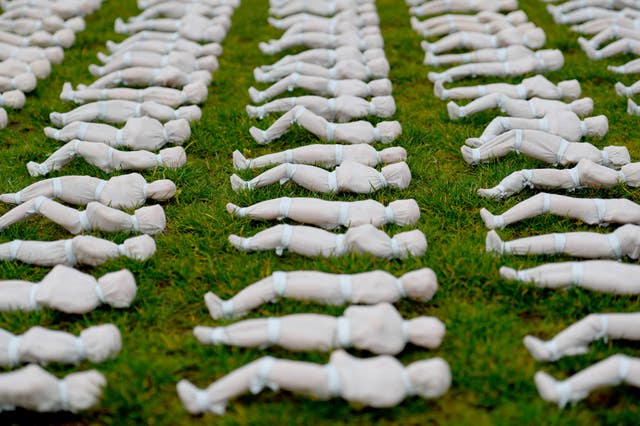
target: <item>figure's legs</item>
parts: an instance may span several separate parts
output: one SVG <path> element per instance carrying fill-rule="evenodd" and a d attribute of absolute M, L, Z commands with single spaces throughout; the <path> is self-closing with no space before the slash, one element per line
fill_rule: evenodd
<path fill-rule="evenodd" d="M 247 105 L 246 110 L 249 116 L 256 118 L 261 119 L 270 114 L 276 112 L 288 112 L 296 106 L 296 97 L 291 97 L 289 98 L 283 98 L 274 100 L 266 103 L 260 106 Z"/>
<path fill-rule="evenodd" d="M 493 93 L 475 99 L 466 105 L 464 106 L 458 106 L 455 102 L 451 101 L 447 105 L 449 116 L 452 120 L 454 120 L 478 113 L 485 110 L 497 108 L 508 99 L 503 94 Z"/>
<path fill-rule="evenodd" d="M 223 300 L 211 292 L 206 293 L 205 298 L 205 303 L 213 319 L 227 318 L 231 318 L 243 316 L 250 311 L 266 303 L 275 301 L 276 295 L 271 276 L 269 276 L 244 288 L 234 296 L 226 301 Z"/>
<path fill-rule="evenodd" d="M 267 154 L 250 159 L 246 159 L 237 149 L 233 154 L 233 162 L 235 170 L 242 170 L 256 168 L 261 168 L 269 166 L 282 164 L 287 162 L 287 156 L 290 155 L 293 157 L 291 150 Z"/>
<path fill-rule="evenodd" d="M 580 45 L 587 55 L 592 60 L 598 60 L 611 57 L 620 54 L 633 53 L 637 54 L 640 47 L 638 40 L 624 39 L 617 40 L 598 50 L 589 44 L 588 40 L 581 38 L 578 39 Z"/>
<path fill-rule="evenodd" d="M 486 189 L 484 187 L 477 190 L 478 195 L 488 198 L 499 199 L 505 198 L 521 191 L 531 185 L 532 170 L 520 170 L 511 174 L 505 178 L 495 187 Z"/>
<path fill-rule="evenodd" d="M 625 355 L 614 355 L 577 373 L 564 381 L 557 381 L 545 372 L 538 372 L 535 376 L 535 383 L 539 393 L 544 400 L 557 403 L 561 408 L 570 402 L 576 402 L 588 396 L 590 392 L 598 388 L 618 385 L 624 383 L 636 387 L 640 387 L 640 360 L 636 358 L 631 358 Z"/>
<path fill-rule="evenodd" d="M 260 144 L 265 144 L 284 135 L 293 124 L 297 122 L 306 111 L 306 107 L 299 106 L 282 115 L 266 130 L 262 130 L 255 127 L 250 127 L 250 132 L 255 141 Z"/>
<path fill-rule="evenodd" d="M 280 181 L 281 185 L 289 180 L 292 180 L 302 186 L 308 187 L 310 179 L 312 185 L 317 186 L 324 173 L 324 181 L 326 181 L 328 172 L 312 166 L 301 165 L 297 165 L 289 163 L 285 163 L 274 167 L 262 173 L 249 181 L 244 181 L 235 174 L 231 176 L 231 180 L 232 188 L 236 191 L 243 189 L 251 190 L 273 184 Z M 298 177 L 302 172 L 303 176 Z M 316 173 L 314 169 L 319 169 Z"/>
<path fill-rule="evenodd" d="M 82 227 L 78 223 L 77 219 L 79 212 L 72 208 L 63 205 L 45 197 L 37 197 L 37 198 L 29 200 L 19 205 L 3 215 L 0 219 L 0 229 L 3 229 L 11 225 L 19 222 L 37 213 L 57 224 L 63 227 L 71 233 L 76 234 L 82 231 Z"/>
<path fill-rule="evenodd" d="M 640 59 L 636 59 L 628 62 L 620 66 L 608 66 L 607 69 L 615 73 L 622 74 L 633 74 L 640 73 Z M 617 90 L 617 85 L 621 83 L 616 83 L 616 92 Z"/>
<path fill-rule="evenodd" d="M 230 235 L 228 239 L 233 246 L 239 250 L 244 251 L 262 251 L 286 248 L 282 240 L 285 235 L 286 227 L 290 225 L 277 225 L 259 232 L 248 238 L 240 237 L 236 235 Z"/>
<path fill-rule="evenodd" d="M 249 89 L 249 94 L 251 98 L 254 103 L 261 103 L 280 95 L 288 90 L 294 90 L 297 86 L 293 76 L 290 75 L 275 83 L 265 90 L 263 91 L 259 91 L 251 86 Z"/>
<path fill-rule="evenodd" d="M 74 140 L 68 142 L 53 153 L 42 163 L 38 163 L 31 161 L 27 163 L 27 167 L 28 171 L 31 176 L 43 176 L 48 174 L 52 171 L 60 170 L 65 165 L 72 161 L 78 154 L 77 147 L 80 142 L 79 140 Z"/>

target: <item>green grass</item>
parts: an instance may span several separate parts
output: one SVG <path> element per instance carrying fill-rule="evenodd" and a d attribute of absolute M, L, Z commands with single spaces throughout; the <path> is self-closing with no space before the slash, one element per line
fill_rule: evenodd
<path fill-rule="evenodd" d="M 640 310 L 639 297 L 613 297 L 580 290 L 548 291 L 503 281 L 496 272 L 501 264 L 528 267 L 562 258 L 529 257 L 500 259 L 484 253 L 485 230 L 477 212 L 483 206 L 497 213 L 534 194 L 529 190 L 502 203 L 478 198 L 476 188 L 492 186 L 511 171 L 545 165 L 513 155 L 485 166 L 468 167 L 458 151 L 465 138 L 478 135 L 495 112 L 491 111 L 453 124 L 447 118 L 445 103 L 433 97 L 417 35 L 410 30 L 407 8 L 403 1 L 380 0 L 378 6 L 403 134 L 397 143 L 407 148 L 414 181 L 407 191 L 384 190 L 372 196 L 382 202 L 413 196 L 423 211 L 418 227 L 428 236 L 429 248 L 425 257 L 401 261 L 386 261 L 360 255 L 334 259 L 309 259 L 290 254 L 279 257 L 272 253 L 241 254 L 227 244 L 228 234 L 251 235 L 269 225 L 230 218 L 223 208 L 228 201 L 243 205 L 279 196 L 318 196 L 289 184 L 248 193 L 235 194 L 229 186 L 232 150 L 239 149 L 252 156 L 314 142 L 310 135 L 299 128 L 267 147 L 256 146 L 247 129 L 257 123 L 244 114 L 253 67 L 275 60 L 260 53 L 256 43 L 279 35 L 267 25 L 267 1 L 245 0 L 236 13 L 200 122 L 194 125 L 187 166 L 177 171 L 156 170 L 144 174 L 148 179 L 173 178 L 181 191 L 167 204 L 168 230 L 157 238 L 158 253 L 144 264 L 119 259 L 89 271 L 96 276 L 127 266 L 136 276 L 139 287 L 137 300 L 129 310 L 102 309 L 80 316 L 48 311 L 0 314 L 0 326 L 19 334 L 35 324 L 76 333 L 86 326 L 107 322 L 116 323 L 123 335 L 123 350 L 117 358 L 99 365 L 49 366 L 56 375 L 96 367 L 109 380 L 101 405 L 80 414 L 43 415 L 23 412 L 0 414 L 0 423 L 121 424 L 304 424 L 475 424 L 637 424 L 639 390 L 628 387 L 600 390 L 578 405 L 561 411 L 538 397 L 531 377 L 540 368 L 562 378 L 614 353 L 638 354 L 638 344 L 621 342 L 596 343 L 588 354 L 547 365 L 534 362 L 522 345 L 522 337 L 529 332 L 547 338 L 591 312 Z M 377 410 L 352 407 L 340 400 L 321 402 L 285 393 L 265 393 L 231 402 L 226 417 L 192 417 L 182 408 L 175 392 L 175 382 L 184 377 L 201 386 L 262 355 L 266 351 L 200 345 L 190 332 L 196 324 L 212 325 L 202 298 L 209 289 L 226 298 L 274 270 L 315 269 L 348 274 L 379 268 L 398 274 L 425 266 L 435 269 L 441 286 L 434 300 L 425 304 L 403 301 L 396 305 L 404 316 L 435 315 L 447 324 L 447 335 L 441 348 L 432 352 L 409 346 L 399 357 L 404 363 L 439 355 L 451 363 L 453 386 L 445 396 L 432 402 L 412 397 L 394 409 Z M 57 99 L 63 82 L 92 82 L 87 68 L 108 39 L 123 39 L 113 33 L 113 19 L 137 14 L 133 1 L 111 0 L 86 21 L 90 30 L 79 34 L 76 45 L 66 52 L 65 62 L 29 96 L 24 110 L 10 113 L 10 126 L 0 133 L 0 169 L 4 177 L 1 192 L 12 192 L 36 180 L 28 176 L 25 165 L 28 160 L 41 161 L 58 146 L 41 133 L 51 111 L 68 111 L 72 106 Z M 598 146 L 626 144 L 633 158 L 639 158 L 637 118 L 627 116 L 625 100 L 616 96 L 612 87 L 617 78 L 605 70 L 609 61 L 589 62 L 575 42 L 576 35 L 553 23 L 540 2 L 521 1 L 522 7 L 548 34 L 547 46 L 561 48 L 567 56 L 565 68 L 547 75 L 554 81 L 573 78 L 581 80 L 584 94 L 595 99 L 595 114 L 608 114 L 611 132 Z M 512 226 L 500 233 L 505 238 L 593 228 L 565 219 L 542 217 Z M 1 240 L 68 238 L 65 232 L 51 224 L 35 218 L 5 230 Z M 344 309 L 288 300 L 254 310 L 250 317 L 306 312 L 338 314 Z M 48 270 L 6 261 L 0 265 L 0 279 L 40 280 Z M 328 353 L 292 353 L 276 348 L 268 351 L 270 355 L 325 363 Z M 605 191 L 580 191 L 579 196 L 627 197 L 640 202 L 637 192 L 622 187 Z M 106 175 L 77 160 L 52 176 L 68 174 Z M 103 235 L 120 243 L 126 235 Z M 401 230 L 393 226 L 384 229 L 392 234 Z M 359 199 L 364 197 L 344 196 L 340 199 Z M 257 124 L 265 127 L 272 119 Z M 616 58 L 618 64 L 630 58 Z M 0 206 L 3 214 L 10 206 Z"/>

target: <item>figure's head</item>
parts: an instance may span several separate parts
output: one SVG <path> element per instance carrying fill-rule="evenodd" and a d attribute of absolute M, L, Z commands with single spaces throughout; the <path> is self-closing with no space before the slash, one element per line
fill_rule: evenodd
<path fill-rule="evenodd" d="M 543 46 L 546 40 L 546 36 L 544 31 L 542 28 L 536 27 L 537 28 L 530 29 L 524 32 L 524 41 L 526 46 L 535 49 L 539 48 Z"/>
<path fill-rule="evenodd" d="M 186 162 L 186 153 L 183 147 L 179 146 L 161 149 L 159 155 L 163 166 L 175 169 L 183 166 Z"/>
<path fill-rule="evenodd" d="M 554 49 L 556 50 L 540 50 L 535 53 L 534 56 L 538 61 L 538 64 L 536 68 L 539 71 L 554 71 L 560 69 L 564 64 L 564 56 L 560 50 Z"/>
<path fill-rule="evenodd" d="M 587 97 L 585 98 L 577 99 L 571 103 L 571 110 L 579 116 L 587 116 L 592 113 L 594 104 L 592 98 Z"/>
<path fill-rule="evenodd" d="M 184 106 L 177 109 L 176 112 L 178 117 L 184 118 L 190 122 L 200 120 L 201 116 L 201 108 L 196 105 L 187 105 L 189 106 Z"/>
<path fill-rule="evenodd" d="M 392 85 L 390 79 L 383 79 L 373 80 L 368 83 L 369 90 L 371 96 L 386 96 L 391 95 L 392 91 Z"/>
<path fill-rule="evenodd" d="M 200 83 L 206 86 L 210 85 L 212 80 L 212 76 L 211 72 L 204 70 L 197 70 L 189 73 L 189 83 Z"/>
<path fill-rule="evenodd" d="M 213 42 L 214 43 L 209 43 L 201 46 L 200 50 L 202 55 L 210 55 L 219 56 L 221 55 L 223 50 L 221 45 L 219 43 Z"/>
<path fill-rule="evenodd" d="M 513 26 L 518 25 L 528 21 L 528 18 L 525 12 L 521 10 L 517 10 L 507 14 L 507 19 Z"/>
<path fill-rule="evenodd" d="M 386 118 L 391 116 L 396 113 L 396 102 L 393 98 L 393 96 L 374 96 L 371 100 L 373 107 L 376 116 Z"/>
<path fill-rule="evenodd" d="M 147 206 L 137 209 L 134 213 L 137 220 L 140 231 L 145 234 L 154 235 L 163 231 L 166 226 L 166 218 L 164 210 L 161 205 L 153 205 L 151 206 Z"/>
<path fill-rule="evenodd" d="M 402 128 L 399 122 L 394 120 L 395 121 L 384 121 L 377 124 L 375 128 L 375 140 L 386 144 L 394 141 L 400 136 L 402 132 Z"/>
<path fill-rule="evenodd" d="M 416 394 L 424 398 L 435 398 L 441 396 L 447 392 L 451 384 L 451 372 L 448 363 L 440 358 L 433 358 L 427 360 L 415 362 L 406 367 L 406 369 Z"/>
<path fill-rule="evenodd" d="M 0 97 L 2 100 L 2 106 L 5 106 L 18 109 L 23 107 L 26 100 L 26 98 L 23 92 L 19 90 L 12 90 L 2 93 Z"/>
<path fill-rule="evenodd" d="M 124 241 L 123 245 L 124 249 L 124 255 L 129 258 L 141 261 L 146 260 L 154 254 L 156 250 L 156 245 L 154 239 L 148 235 L 135 236 Z"/>
<path fill-rule="evenodd" d="M 93 326 L 83 330 L 80 335 L 85 349 L 86 356 L 91 362 L 98 363 L 114 357 L 120 352 L 122 346 L 121 339 L 121 335 L 117 327 L 112 324 L 101 324 L 103 325 Z"/>
<path fill-rule="evenodd" d="M 401 257 L 415 256 L 418 257 L 422 256 L 426 252 L 427 246 L 427 241 L 425 235 L 421 231 L 416 229 L 411 231 L 399 233 L 394 235 L 393 238 L 397 243 L 401 251 L 407 255 Z"/>
<path fill-rule="evenodd" d="M 74 43 L 75 39 L 75 35 L 74 31 L 68 28 L 64 28 L 56 32 L 53 37 L 56 45 L 65 48 L 69 48 Z"/>
<path fill-rule="evenodd" d="M 390 164 L 405 161 L 407 157 L 407 153 L 405 149 L 401 147 L 390 147 L 379 151 L 380 160 L 386 164 Z"/>
<path fill-rule="evenodd" d="M 173 197 L 177 189 L 173 181 L 166 179 L 160 179 L 147 184 L 145 189 L 146 191 L 147 197 L 159 201 L 164 201 L 169 199 Z"/>
<path fill-rule="evenodd" d="M 603 164 L 615 168 L 619 168 L 625 165 L 630 163 L 630 156 L 628 151 L 625 146 L 608 146 L 603 149 L 603 151 L 606 157 L 607 161 L 603 161 Z"/>
<path fill-rule="evenodd" d="M 579 98 L 581 94 L 581 87 L 579 81 L 575 79 L 571 80 L 562 81 L 557 84 L 558 88 L 561 92 L 562 98 L 570 100 L 574 100 Z"/>
<path fill-rule="evenodd" d="M 421 301 L 431 300 L 438 288 L 437 277 L 434 272 L 428 268 L 424 268 L 406 273 L 400 278 L 408 298 Z"/>
<path fill-rule="evenodd" d="M 115 308 L 125 308 L 130 306 L 137 292 L 137 288 L 134 276 L 129 270 L 124 269 L 119 271 L 106 274 L 98 279 L 98 284 L 104 296 L 105 303 Z"/>
<path fill-rule="evenodd" d="M 394 223 L 401 226 L 415 225 L 419 219 L 420 215 L 420 211 L 417 202 L 413 199 L 408 199 L 404 200 L 397 200 L 389 203 L 388 207 L 392 210 L 394 218 Z"/>
<path fill-rule="evenodd" d="M 374 59 L 382 58 L 386 58 L 386 56 L 384 50 L 380 48 L 372 48 L 366 50 L 362 52 L 362 56 L 365 62 L 368 62 Z"/>
<path fill-rule="evenodd" d="M 164 126 L 168 138 L 168 142 L 180 144 L 189 138 L 191 133 L 190 128 L 189 122 L 185 119 L 180 119 L 176 120 L 171 120 L 165 123 Z"/>
<path fill-rule="evenodd" d="M 603 138 L 608 132 L 608 118 L 604 115 L 600 115 L 598 116 L 585 118 L 583 122 L 584 122 L 587 131 L 586 134 L 587 135 L 595 136 L 599 138 Z"/>
<path fill-rule="evenodd" d="M 381 57 L 370 60 L 366 63 L 369 69 L 371 78 L 385 78 L 388 76 L 390 69 L 389 63 L 385 57 Z"/>
<path fill-rule="evenodd" d="M 411 174 L 410 170 L 408 166 L 405 162 L 401 162 L 397 163 L 394 163 L 386 166 L 381 169 L 381 172 L 385 178 L 391 188 L 404 189 L 410 185 L 411 179 Z"/>
<path fill-rule="evenodd" d="M 73 18 L 66 20 L 64 23 L 65 28 L 68 28 L 75 32 L 81 32 L 85 30 L 86 25 L 84 19 L 80 17 L 73 17 Z"/>
<path fill-rule="evenodd" d="M 42 79 L 48 77 L 51 71 L 51 63 L 46 59 L 38 59 L 29 63 L 29 68 L 32 73 L 38 78 Z"/>
<path fill-rule="evenodd" d="M 361 38 L 360 45 L 361 50 L 365 50 L 373 48 L 384 48 L 384 40 L 380 34 L 370 34 L 372 35 L 367 35 Z"/>
<path fill-rule="evenodd" d="M 45 58 L 49 60 L 51 63 L 56 64 L 60 64 L 62 61 L 64 57 L 64 53 L 62 48 L 58 46 L 53 46 L 55 47 L 48 47 L 44 49 L 44 54 Z"/>
<path fill-rule="evenodd" d="M 226 35 L 226 31 L 223 25 L 212 25 L 205 29 L 202 35 L 202 39 L 205 40 L 218 42 L 224 39 Z"/>
<path fill-rule="evenodd" d="M 210 72 L 214 72 L 218 69 L 219 65 L 218 61 L 216 56 L 212 55 L 207 55 L 209 56 L 204 56 L 197 59 L 196 64 L 198 70 L 204 70 Z"/>
<path fill-rule="evenodd" d="M 188 103 L 193 104 L 201 104 L 207 99 L 208 93 L 207 87 L 201 82 L 196 82 L 185 85 L 182 89 L 183 94 L 185 95 Z"/>
<path fill-rule="evenodd" d="M 14 89 L 20 90 L 27 93 L 33 91 L 35 88 L 37 83 L 35 75 L 31 73 L 23 73 L 19 74 L 12 78 L 12 84 Z"/>
<path fill-rule="evenodd" d="M 438 347 L 441 343 L 445 334 L 446 327 L 438 318 L 424 316 L 411 319 L 406 321 L 408 342 L 418 346 L 434 349 Z"/>

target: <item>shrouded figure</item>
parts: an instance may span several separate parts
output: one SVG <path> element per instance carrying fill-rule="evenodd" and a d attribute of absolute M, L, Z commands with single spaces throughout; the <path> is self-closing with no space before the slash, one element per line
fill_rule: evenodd
<path fill-rule="evenodd" d="M 451 374 L 449 366 L 443 359 L 435 358 L 415 362 L 405 367 L 394 357 L 386 355 L 363 359 L 356 358 L 339 349 L 332 353 L 329 363 L 325 365 L 264 357 L 242 367 L 213 383 L 205 390 L 200 390 L 186 380 L 181 380 L 177 386 L 177 392 L 185 408 L 192 414 L 212 412 L 220 415 L 224 414 L 227 402 L 249 391 L 257 395 L 266 385 L 274 390 L 281 389 L 313 396 L 320 399 L 340 397 L 348 401 L 378 408 L 393 407 L 406 398 L 414 395 L 426 398 L 436 398 L 446 393 L 451 383 Z"/>
<path fill-rule="evenodd" d="M 408 320 L 404 320 L 394 307 L 387 303 L 372 306 L 351 306 L 339 317 L 315 314 L 296 314 L 287 316 L 245 320 L 222 327 L 213 327 L 195 326 L 194 335 L 203 344 L 226 345 L 244 347 L 265 347 L 273 345 L 297 351 L 316 350 L 326 351 L 336 348 L 353 348 L 367 350 L 373 353 L 394 355 L 402 351 L 407 343 L 433 349 L 439 346 L 445 333 L 444 324 L 434 317 L 419 317 Z"/>
<path fill-rule="evenodd" d="M 435 15 L 448 12 L 479 12 L 486 11 L 490 12 L 511 11 L 518 8 L 518 4 L 517 0 L 438 0 L 429 1 L 415 0 L 411 0 L 407 3 L 412 6 L 409 10 L 410 15 L 420 16 Z"/>
<path fill-rule="evenodd" d="M 333 274 L 316 271 L 294 271 L 286 272 L 278 271 L 246 287 L 230 299 L 223 300 L 211 292 L 206 293 L 204 299 L 212 319 L 240 317 L 268 302 L 274 302 L 280 298 L 315 302 L 328 305 L 363 304 L 393 303 L 403 298 L 425 302 L 433 297 L 438 287 L 436 274 L 430 269 L 424 268 L 408 272 L 398 278 L 385 271 L 377 270 L 348 275 Z"/>
<path fill-rule="evenodd" d="M 177 51 L 164 55 L 158 53 L 145 51 L 138 51 L 136 52 L 126 52 L 121 56 L 117 56 L 101 66 L 93 64 L 89 66 L 90 73 L 95 76 L 103 76 L 126 68 L 135 67 L 162 68 L 166 66 L 172 66 L 184 72 L 188 73 L 199 70 L 204 70 L 212 73 L 216 71 L 218 67 L 218 62 L 215 56 L 211 55 L 197 58 L 186 52 Z"/>
<path fill-rule="evenodd" d="M 521 27 L 509 28 L 504 29 L 494 34 L 488 34 L 480 32 L 471 32 L 463 31 L 451 34 L 441 38 L 432 44 L 425 41 L 421 43 L 422 48 L 427 52 L 437 54 L 461 48 L 472 50 L 491 48 L 504 47 L 512 45 L 523 45 L 530 48 L 535 49 L 542 47 L 546 41 L 546 37 L 544 31 L 530 23 L 524 23 Z"/>
<path fill-rule="evenodd" d="M 0 288 L 0 311 L 31 311 L 45 308 L 52 309 L 71 314 L 83 314 L 91 311 L 103 304 L 116 308 L 125 308 L 130 306 L 137 292 L 136 282 L 130 271 L 124 270 L 109 273 L 97 279 L 89 275 L 64 265 L 57 265 L 38 283 L 14 280 L 2 281 Z"/>
<path fill-rule="evenodd" d="M 396 258 L 403 259 L 413 256 L 419 257 L 425 254 L 427 247 L 427 240 L 423 233 L 418 230 L 399 233 L 391 237 L 384 232 L 369 224 L 356 227 L 351 227 L 343 234 L 336 234 L 314 227 L 298 225 L 277 225 L 262 231 L 248 238 L 243 238 L 236 235 L 229 236 L 229 242 L 240 251 L 260 251 L 275 250 L 276 254 L 281 255 L 285 249 L 304 256 L 340 257 L 351 253 L 366 254 L 389 259 Z"/>
<path fill-rule="evenodd" d="M 200 70 L 189 72 L 184 72 L 177 68 L 172 66 L 166 66 L 157 68 L 151 67 L 136 66 L 118 70 L 105 75 L 99 78 L 87 86 L 89 88 L 99 89 L 106 88 L 113 88 L 120 85 L 137 87 L 160 86 L 176 88 L 182 88 L 187 85 L 198 82 L 207 86 L 211 83 L 211 72 L 204 70 Z"/>
<path fill-rule="evenodd" d="M 576 100 L 570 103 L 566 103 L 558 100 L 544 99 L 536 97 L 527 100 L 510 98 L 505 95 L 497 93 L 493 93 L 476 99 L 464 106 L 460 106 L 452 101 L 447 104 L 448 113 L 450 118 L 454 120 L 472 115 L 485 110 L 497 108 L 510 117 L 527 118 L 542 118 L 546 115 L 558 110 L 563 110 L 570 111 L 581 117 L 587 116 L 593 112 L 593 100 L 590 98 L 584 98 Z"/>

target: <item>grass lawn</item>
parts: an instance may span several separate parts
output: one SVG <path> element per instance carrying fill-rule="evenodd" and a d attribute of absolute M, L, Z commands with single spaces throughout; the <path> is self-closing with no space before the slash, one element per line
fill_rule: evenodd
<path fill-rule="evenodd" d="M 401 0 L 379 0 L 378 7 L 403 135 L 397 142 L 408 150 L 413 182 L 406 191 L 384 190 L 372 196 L 382 203 L 413 196 L 423 211 L 418 226 L 428 237 L 429 249 L 423 258 L 389 262 L 359 255 L 335 259 L 309 259 L 286 253 L 281 258 L 270 252 L 243 254 L 230 247 L 226 237 L 232 233 L 248 236 L 270 225 L 231 218 L 223 208 L 228 201 L 243 205 L 280 196 L 317 196 L 291 184 L 236 195 L 230 188 L 231 152 L 237 148 L 252 156 L 315 142 L 313 137 L 299 128 L 267 147 L 257 146 L 247 131 L 258 122 L 245 114 L 253 67 L 276 60 L 261 54 L 256 44 L 280 34 L 266 23 L 268 1 L 244 0 L 236 12 L 200 123 L 195 123 L 188 147 L 189 164 L 178 171 L 155 170 L 144 174 L 150 180 L 166 177 L 175 180 L 180 192 L 166 207 L 168 230 L 157 238 L 158 253 L 144 264 L 119 259 L 89 271 L 96 276 L 125 267 L 135 274 L 139 288 L 136 301 L 129 310 L 101 309 L 80 317 L 49 311 L 0 314 L 0 326 L 18 334 L 35 325 L 77 333 L 84 327 L 109 322 L 116 324 L 123 334 L 123 349 L 118 358 L 96 366 L 109 380 L 103 400 L 97 408 L 80 414 L 39 415 L 22 411 L 0 414 L 0 423 L 115 424 L 328 424 L 520 424 L 637 424 L 639 390 L 628 387 L 601 390 L 576 406 L 561 410 L 539 398 L 531 378 L 541 367 L 560 379 L 614 353 L 637 354 L 638 344 L 623 342 L 595 343 L 588 355 L 566 358 L 550 366 L 536 363 L 520 343 L 528 332 L 547 338 L 591 312 L 640 311 L 638 297 L 613 297 L 580 290 L 548 291 L 500 280 L 498 266 L 530 267 L 544 262 L 566 260 L 556 257 L 497 258 L 484 253 L 485 230 L 478 213 L 481 206 L 498 213 L 533 194 L 530 190 L 501 203 L 478 198 L 476 188 L 493 186 L 510 172 L 545 165 L 514 155 L 487 165 L 470 168 L 458 152 L 465 138 L 478 135 L 495 112 L 486 113 L 454 123 L 447 118 L 445 103 L 433 97 L 417 34 L 410 30 L 408 8 Z M 200 345 L 190 331 L 196 324 L 213 325 L 202 299 L 208 289 L 225 298 L 276 270 L 315 269 L 339 273 L 353 273 L 379 268 L 398 274 L 425 266 L 435 269 L 441 286 L 433 301 L 423 304 L 404 300 L 396 305 L 404 316 L 435 315 L 447 324 L 447 337 L 436 352 L 409 346 L 399 357 L 403 363 L 438 355 L 451 363 L 453 386 L 444 397 L 431 401 L 412 398 L 389 410 L 361 409 L 336 399 L 325 403 L 289 394 L 268 392 L 231 401 L 226 417 L 192 417 L 182 408 L 174 388 L 178 380 L 185 377 L 201 387 L 263 354 L 324 363 L 329 359 L 326 353 L 292 353 L 275 348 L 268 351 Z M 10 125 L 0 133 L 0 168 L 3 178 L 1 192 L 13 192 L 32 182 L 24 165 L 30 160 L 41 161 L 59 145 L 42 134 L 50 111 L 67 111 L 73 106 L 58 99 L 63 82 L 87 83 L 93 80 L 87 70 L 108 39 L 121 40 L 113 31 L 113 19 L 138 14 L 134 1 L 110 0 L 86 21 L 89 30 L 79 34 L 75 46 L 67 51 L 65 60 L 29 97 L 24 110 L 10 113 Z M 611 132 L 598 146 L 626 144 L 633 158 L 639 158 L 637 118 L 626 115 L 626 101 L 612 90 L 617 77 L 605 70 L 612 61 L 589 62 L 566 27 L 554 25 L 541 2 L 522 0 L 521 5 L 532 21 L 546 29 L 549 47 L 563 49 L 567 65 L 547 76 L 554 81 L 575 78 L 581 80 L 584 94 L 595 99 L 595 113 L 609 116 Z M 567 219 L 542 217 L 517 224 L 499 233 L 506 239 L 545 233 L 594 229 Z M 0 240 L 68 238 L 68 234 L 48 222 L 34 218 L 4 231 Z M 286 300 L 255 310 L 249 317 L 311 312 L 339 315 L 344 309 Z M 0 264 L 0 279 L 40 280 L 49 270 L 6 261 Z M 640 202 L 637 192 L 622 187 L 605 191 L 579 191 L 579 196 L 627 197 Z M 70 174 L 106 175 L 78 160 L 51 176 Z M 94 367 L 86 362 L 78 366 L 49 366 L 57 375 Z M 121 242 L 127 235 L 101 235 Z M 393 226 L 384 229 L 392 234 L 402 230 Z M 266 128 L 272 117 L 256 125 Z M 616 58 L 615 63 L 625 63 L 629 58 Z M 627 85 L 633 78 L 622 76 Z M 1 214 L 11 206 L 0 206 Z"/>

